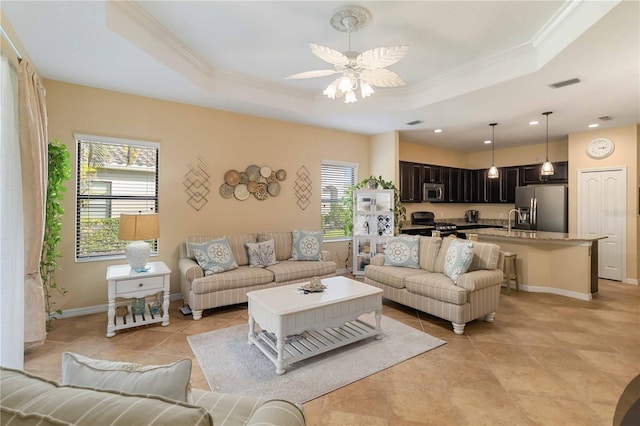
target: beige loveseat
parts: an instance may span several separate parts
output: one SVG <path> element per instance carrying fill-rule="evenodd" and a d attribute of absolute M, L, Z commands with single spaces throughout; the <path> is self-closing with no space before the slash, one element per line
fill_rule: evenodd
<path fill-rule="evenodd" d="M 0 367 L 0 424 L 21 426 L 32 425 L 85 425 L 90 426 L 114 425 L 131 426 L 135 425 L 156 426 L 165 425 L 169 426 L 184 425 L 196 426 L 205 425 L 305 425 L 305 419 L 301 407 L 286 401 L 238 395 L 223 394 L 192 389 L 192 404 L 183 403 L 165 397 L 92 389 L 76 386 L 63 386 L 55 382 L 18 370 Z"/>
<path fill-rule="evenodd" d="M 473 246 L 473 259 L 468 272 L 461 274 L 456 283 L 443 273 L 446 255 L 450 244 L 456 238 L 420 237 L 419 242 L 419 269 L 385 265 L 385 255 L 377 255 L 371 260 L 371 264 L 365 267 L 365 282 L 383 289 L 383 297 L 452 322 L 455 334 L 463 334 L 466 323 L 475 319 L 482 318 L 488 322 L 492 322 L 498 308 L 501 285 L 503 280 L 502 264 L 503 258 L 498 245 L 473 241 L 469 241 Z"/>
<path fill-rule="evenodd" d="M 189 243 L 201 243 L 215 238 L 204 236 L 191 236 L 181 245 L 179 265 L 181 284 L 181 292 L 184 300 L 192 310 L 194 320 L 201 319 L 203 310 L 223 306 L 247 302 L 247 292 L 272 287 L 308 281 L 312 277 L 325 278 L 335 276 L 337 265 L 331 259 L 330 252 L 322 251 L 322 261 L 303 261 L 291 260 L 293 239 L 291 231 L 248 234 L 227 235 L 229 245 L 239 268 L 206 276 L 189 249 Z M 275 253 L 277 264 L 262 268 L 250 267 L 246 244 L 266 241 L 272 239 L 275 243 Z"/>

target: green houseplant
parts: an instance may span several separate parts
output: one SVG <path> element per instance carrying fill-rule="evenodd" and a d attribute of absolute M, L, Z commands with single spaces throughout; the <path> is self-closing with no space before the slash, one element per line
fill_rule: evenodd
<path fill-rule="evenodd" d="M 66 146 L 57 140 L 48 143 L 48 165 L 47 188 L 45 200 L 45 218 L 43 244 L 40 265 L 40 273 L 42 278 L 45 303 L 45 310 L 47 317 L 45 330 L 49 331 L 56 316 L 62 314 L 62 310 L 54 308 L 55 302 L 52 298 L 54 292 L 63 295 L 68 291 L 57 285 L 55 274 L 58 268 L 57 258 L 61 256 L 58 246 L 61 235 L 63 210 L 62 203 L 66 189 L 64 183 L 71 176 L 70 156 Z"/>

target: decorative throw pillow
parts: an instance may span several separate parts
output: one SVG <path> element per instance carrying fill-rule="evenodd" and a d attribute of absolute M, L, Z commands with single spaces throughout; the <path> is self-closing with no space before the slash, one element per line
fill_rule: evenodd
<path fill-rule="evenodd" d="M 226 237 L 222 237 L 201 243 L 189 243 L 189 249 L 194 255 L 197 262 L 202 268 L 207 276 L 213 274 L 239 268 L 230 248 L 229 243 Z"/>
<path fill-rule="evenodd" d="M 258 243 L 246 243 L 248 254 L 250 267 L 263 267 L 273 265 L 279 263 L 276 260 L 274 240 L 273 239 Z"/>
<path fill-rule="evenodd" d="M 405 267 L 420 269 L 419 260 L 419 236 L 397 236 L 388 239 L 385 251 L 385 265 Z"/>
<path fill-rule="evenodd" d="M 458 277 L 468 271 L 469 268 L 473 259 L 474 252 L 472 243 L 459 240 L 452 240 L 449 245 L 446 253 L 444 265 L 444 274 L 450 278 L 455 283 L 457 283 Z"/>
<path fill-rule="evenodd" d="M 189 402 L 191 390 L 190 381 L 192 364 L 191 359 L 183 359 L 168 365 L 143 365 L 125 362 L 118 362 L 94 359 L 65 351 L 62 355 L 62 384 L 67 385 L 73 385 L 111 391 L 122 391 L 135 394 L 148 394 L 157 395 L 183 402 Z"/>
<path fill-rule="evenodd" d="M 292 251 L 292 260 L 308 260 L 317 261 L 321 259 L 322 235 L 320 231 L 305 231 L 293 230 L 292 233 L 293 238 Z"/>

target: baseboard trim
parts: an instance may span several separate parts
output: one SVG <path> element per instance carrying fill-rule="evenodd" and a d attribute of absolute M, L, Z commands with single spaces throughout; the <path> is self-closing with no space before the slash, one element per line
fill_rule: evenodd
<path fill-rule="evenodd" d="M 636 285 L 636 286 L 639 285 L 639 281 L 636 279 L 630 278 L 626 278 L 623 282 L 627 284 Z"/>
<path fill-rule="evenodd" d="M 79 308 L 75 308 L 64 310 L 61 315 L 55 315 L 56 318 L 61 319 L 67 318 L 87 315 L 105 312 L 107 312 L 108 308 L 108 304 L 103 304 L 101 305 L 97 305 Z M 170 295 L 170 301 L 182 300 L 182 296 L 181 293 L 174 293 Z"/>
<path fill-rule="evenodd" d="M 582 300 L 588 301 L 592 300 L 592 294 L 585 294 L 562 289 L 547 287 L 531 286 L 520 284 L 519 286 L 521 291 L 537 293 L 542 293 L 553 294 L 567 297 Z M 513 285 L 511 289 L 515 291 L 515 287 Z"/>

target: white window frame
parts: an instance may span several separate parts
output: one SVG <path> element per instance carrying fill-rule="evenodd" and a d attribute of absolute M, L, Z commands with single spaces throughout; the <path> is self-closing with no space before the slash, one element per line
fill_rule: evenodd
<path fill-rule="evenodd" d="M 84 194 L 79 194 L 80 188 L 80 154 L 81 156 L 80 144 L 87 141 L 110 144 L 130 146 L 156 149 L 155 180 L 155 196 L 108 196 L 105 200 L 117 202 L 121 200 L 125 201 L 143 199 L 150 201 L 154 204 L 153 212 L 158 214 L 159 194 L 159 190 L 158 186 L 159 178 L 159 162 L 160 144 L 155 142 L 100 136 L 96 135 L 81 134 L 77 133 L 74 137 L 77 149 L 75 163 L 76 164 L 75 189 L 76 202 L 75 207 L 76 211 L 75 236 L 75 245 L 74 256 L 76 262 L 104 261 L 118 259 L 125 259 L 124 247 L 121 252 L 109 254 L 97 255 L 84 255 L 80 253 L 81 211 L 80 207 L 81 201 L 87 199 Z M 153 240 L 151 256 L 158 256 L 158 240 Z M 85 194 L 94 197 L 95 195 Z"/>
<path fill-rule="evenodd" d="M 342 199 L 346 193 L 346 189 L 356 184 L 358 180 L 358 163 L 329 160 L 323 160 L 321 164 L 321 212 L 320 210 L 321 218 L 321 229 L 323 237 L 323 241 L 328 242 L 350 241 L 352 239 L 352 235 L 342 235 L 338 237 L 325 237 L 324 216 L 323 211 L 326 207 L 326 203 L 333 204 L 337 204 L 342 205 Z M 344 185 L 340 188 L 338 190 L 337 198 L 324 198 L 325 194 L 324 169 L 325 166 L 329 166 L 351 168 L 353 171 L 353 182 L 349 185 Z"/>

